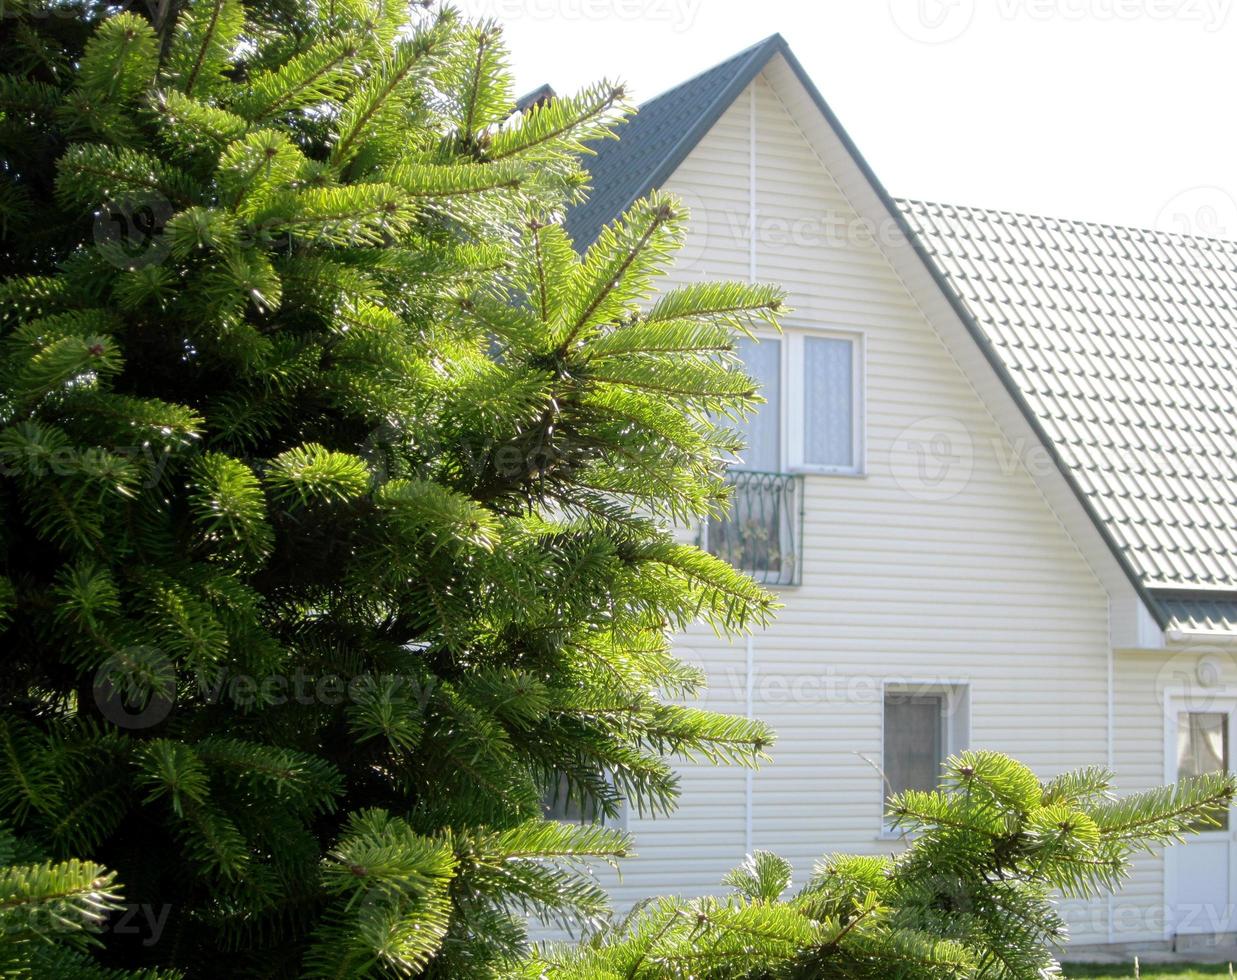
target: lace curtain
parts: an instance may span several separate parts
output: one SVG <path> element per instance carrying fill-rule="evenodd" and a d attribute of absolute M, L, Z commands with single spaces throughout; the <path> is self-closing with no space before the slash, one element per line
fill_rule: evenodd
<path fill-rule="evenodd" d="M 805 403 L 805 433 L 804 460 L 808 465 L 850 467 L 854 466 L 854 381 L 853 342 L 844 339 L 809 337 L 804 339 Z"/>
<path fill-rule="evenodd" d="M 780 422 L 781 416 L 781 339 L 764 339 L 758 342 L 742 337 L 737 343 L 737 351 L 750 375 L 760 384 L 760 394 L 767 401 L 745 422 L 733 426 L 745 435 L 748 446 L 736 468 L 777 473 L 781 468 Z"/>

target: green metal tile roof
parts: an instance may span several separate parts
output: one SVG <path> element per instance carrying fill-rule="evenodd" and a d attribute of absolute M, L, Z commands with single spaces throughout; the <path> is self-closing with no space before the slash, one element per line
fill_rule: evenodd
<path fill-rule="evenodd" d="M 1147 588 L 1199 586 L 1237 591 L 1237 243 L 978 209 L 905 201 L 898 205 L 946 281 L 998 351 L 1008 373 L 1098 517 Z"/>

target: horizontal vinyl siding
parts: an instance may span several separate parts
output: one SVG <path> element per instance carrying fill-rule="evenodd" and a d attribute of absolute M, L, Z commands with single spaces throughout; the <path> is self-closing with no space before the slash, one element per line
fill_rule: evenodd
<path fill-rule="evenodd" d="M 832 851 L 880 852 L 896 845 L 880 838 L 881 680 L 889 679 L 968 681 L 971 685 L 971 745 L 1008 751 L 1044 775 L 1106 760 L 1107 603 L 1103 590 L 968 384 L 873 242 L 839 237 L 856 216 L 763 78 L 756 81 L 758 280 L 783 283 L 794 311 L 787 324 L 862 331 L 866 339 L 866 476 L 806 476 L 802 586 L 782 590 L 784 608 L 773 625 L 755 638 L 755 713 L 779 730 L 772 762 L 755 774 L 751 846 L 777 851 L 794 861 L 800 883 L 818 858 Z M 620 909 L 649 894 L 717 892 L 720 877 L 745 854 L 745 773 L 736 769 L 683 764 L 681 807 L 671 818 L 628 818 L 639 856 L 624 863 L 621 882 L 604 872 Z M 676 282 L 749 277 L 749 95 L 744 93 L 697 146 L 665 186 L 693 208 L 692 230 L 673 277 Z M 972 475 L 945 501 L 908 492 L 893 475 L 909 467 L 898 437 L 918 421 L 936 417 L 951 419 L 968 436 Z M 746 642 L 719 640 L 706 630 L 693 630 L 677 646 L 682 657 L 707 669 L 713 684 L 703 704 L 715 710 L 743 712 L 746 698 Z M 1102 905 L 1076 918 L 1076 942 L 1102 942 L 1107 928 Z M 833 234 L 805 244 L 782 231 L 827 215 Z"/>
<path fill-rule="evenodd" d="M 1125 793 L 1145 791 L 1163 785 L 1169 776 L 1165 771 L 1164 692 L 1181 693 L 1184 689 L 1201 698 L 1209 689 L 1237 689 L 1237 661 L 1230 650 L 1211 648 L 1204 643 L 1194 643 L 1179 649 L 1159 651 L 1118 651 L 1115 663 L 1116 712 L 1115 719 L 1115 766 L 1118 788 Z M 1164 848 L 1156 848 L 1154 853 L 1137 856 L 1133 874 L 1113 903 L 1113 932 L 1117 942 L 1152 942 L 1164 939 L 1165 871 Z M 1216 672 L 1205 687 L 1199 680 L 1198 665 L 1204 658 Z"/>
<path fill-rule="evenodd" d="M 1164 739 L 1162 687 L 1157 692 L 1157 680 L 1173 657 L 1166 652 L 1118 653 L 1115 668 L 1116 708 L 1114 734 L 1117 783 L 1121 792 L 1137 792 L 1164 785 Z M 1119 942 L 1159 941 L 1164 936 L 1164 867 L 1163 850 L 1157 847 L 1156 852 L 1137 856 L 1133 873 L 1113 903 L 1113 938 Z"/>

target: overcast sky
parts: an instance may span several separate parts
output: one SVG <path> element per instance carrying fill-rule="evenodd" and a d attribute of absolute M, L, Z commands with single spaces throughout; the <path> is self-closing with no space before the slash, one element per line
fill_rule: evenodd
<path fill-rule="evenodd" d="M 466 13 L 494 17 L 504 23 L 521 92 L 547 82 L 563 93 L 604 76 L 627 81 L 639 102 L 651 97 L 776 31 L 782 33 L 888 189 L 900 196 L 1237 238 L 1237 125 L 1232 108 L 1237 83 L 1237 0 L 461 0 Z"/>

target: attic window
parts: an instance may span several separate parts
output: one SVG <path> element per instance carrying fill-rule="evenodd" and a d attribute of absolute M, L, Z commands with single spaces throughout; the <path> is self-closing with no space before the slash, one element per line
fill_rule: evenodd
<path fill-rule="evenodd" d="M 735 427 L 746 437 L 747 448 L 732 467 L 737 470 L 765 472 L 802 472 L 829 475 L 860 475 L 863 471 L 863 341 L 859 333 L 804 328 L 787 330 L 784 335 L 739 340 L 736 349 L 750 375 L 758 382 L 765 402 L 746 422 Z"/>

